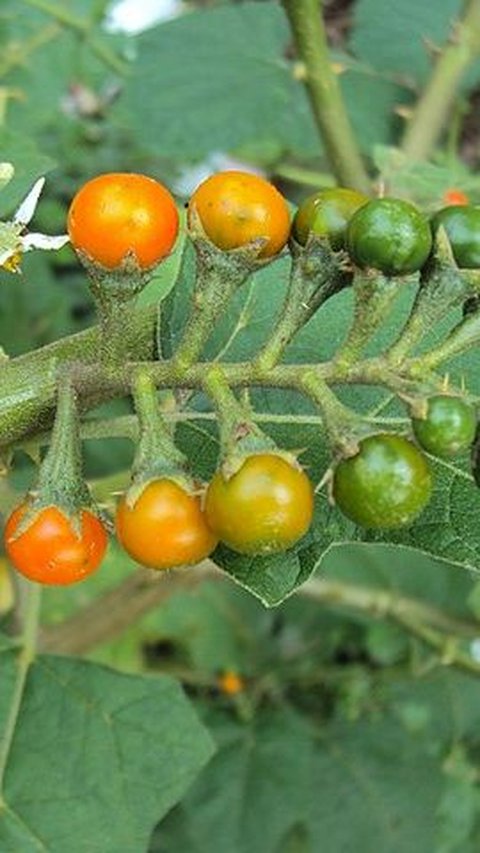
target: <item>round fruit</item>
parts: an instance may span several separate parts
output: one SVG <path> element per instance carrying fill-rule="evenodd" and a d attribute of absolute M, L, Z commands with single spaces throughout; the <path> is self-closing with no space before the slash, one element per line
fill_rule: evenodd
<path fill-rule="evenodd" d="M 314 501 L 312 485 L 304 472 L 276 454 L 259 454 L 248 457 L 237 472 L 227 480 L 220 471 L 216 472 L 207 490 L 205 508 L 208 523 L 222 542 L 237 552 L 247 554 L 267 554 L 284 551 L 295 544 L 307 531 L 312 520 Z"/>
<path fill-rule="evenodd" d="M 171 251 L 178 233 L 178 212 L 173 198 L 167 189 L 152 178 L 140 174 L 124 173 L 107 173 L 92 179 L 82 186 L 72 201 L 68 215 L 68 231 L 73 248 L 85 253 L 89 260 L 108 269 L 116 269 L 131 255 L 141 269 L 148 269 L 154 266 Z"/>
<path fill-rule="evenodd" d="M 480 268 L 480 207 L 453 205 L 442 209 L 435 214 L 432 220 L 432 226 L 435 234 L 441 225 L 445 230 L 449 239 L 455 260 L 460 268 Z"/>
<path fill-rule="evenodd" d="M 473 406 L 461 398 L 449 395 L 437 395 L 428 399 L 426 418 L 412 418 L 412 424 L 414 435 L 421 446 L 428 452 L 435 456 L 448 458 L 469 449 L 474 439 L 476 430 L 476 414 Z"/>
<path fill-rule="evenodd" d="M 75 530 L 71 519 L 55 506 L 40 509 L 33 521 L 23 531 L 18 531 L 26 512 L 31 508 L 29 502 L 25 501 L 12 512 L 7 521 L 4 534 L 4 543 L 7 554 L 16 570 L 31 580 L 48 585 L 68 585 L 84 579 L 98 568 L 103 558 L 108 542 L 107 533 L 101 521 L 92 513 L 86 510 L 81 511 L 81 520 L 79 533 Z"/>
<path fill-rule="evenodd" d="M 432 243 L 431 232 L 427 218 L 411 204 L 403 200 L 387 198 L 373 200 L 359 209 L 351 218 L 346 230 L 346 246 L 354 262 L 361 268 L 374 268 L 388 275 L 406 275 L 414 272 L 422 267 L 429 255 Z"/>
<path fill-rule="evenodd" d="M 197 563 L 208 556 L 216 548 L 217 538 L 208 527 L 199 496 L 188 493 L 182 486 L 167 478 L 152 480 L 145 488 L 131 508 L 124 497 L 120 500 L 116 515 L 116 527 L 118 539 L 123 547 L 133 559 L 145 566 L 155 569 L 165 569 Z"/>
<path fill-rule="evenodd" d="M 446 205 L 469 205 L 469 198 L 463 191 L 453 188 L 446 190 L 443 196 L 443 200 Z"/>
<path fill-rule="evenodd" d="M 344 188 L 334 188 L 321 190 L 307 197 L 299 207 L 292 224 L 293 235 L 299 244 L 305 245 L 310 234 L 328 238 L 333 250 L 339 250 L 345 247 L 345 232 L 347 224 L 353 215 L 359 208 L 368 203 L 369 198 L 363 194 L 353 190 Z"/>
<path fill-rule="evenodd" d="M 349 518 L 362 527 L 384 529 L 401 527 L 410 524 L 420 513 L 428 502 L 431 492 L 431 475 L 427 460 L 411 441 L 399 435 L 381 433 L 361 440 L 359 451 L 355 456 L 341 460 L 335 468 L 333 479 L 333 497 L 340 510 Z"/>
<path fill-rule="evenodd" d="M 191 210 L 195 209 L 205 232 L 214 245 L 223 250 L 229 250 L 241 247 L 258 238 L 267 238 L 268 241 L 260 253 L 260 257 L 271 257 L 278 253 L 286 243 L 289 236 L 290 226 L 290 215 L 286 201 L 273 185 L 259 176 L 239 171 L 225 171 L 213 175 L 204 181 L 194 192 L 189 203 L 188 221 L 192 226 L 192 217 Z"/>

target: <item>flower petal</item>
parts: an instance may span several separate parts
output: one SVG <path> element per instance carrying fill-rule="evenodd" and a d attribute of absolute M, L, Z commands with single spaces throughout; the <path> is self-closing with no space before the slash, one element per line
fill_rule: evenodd
<path fill-rule="evenodd" d="M 33 249 L 56 250 L 60 249 L 69 242 L 69 236 L 65 235 L 51 236 L 32 232 L 20 237 L 20 241 L 23 252 L 27 252 Z"/>
<path fill-rule="evenodd" d="M 25 198 L 21 203 L 15 213 L 13 219 L 14 223 L 28 224 L 31 220 L 35 211 L 39 198 L 45 182 L 45 178 L 41 176 L 35 183 Z"/>

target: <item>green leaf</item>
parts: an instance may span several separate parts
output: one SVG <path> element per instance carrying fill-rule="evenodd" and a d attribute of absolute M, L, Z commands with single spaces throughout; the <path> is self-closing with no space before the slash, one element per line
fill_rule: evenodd
<path fill-rule="evenodd" d="M 125 91 L 126 105 L 131 112 L 136 128 L 141 129 L 143 141 L 163 155 L 177 160 L 203 157 L 215 149 L 230 150 L 255 139 L 262 142 L 274 140 L 289 148 L 298 146 L 313 153 L 317 146 L 316 135 L 303 92 L 293 78 L 284 53 L 288 43 L 288 30 L 282 12 L 269 4 L 245 3 L 240 6 L 228 6 L 190 14 L 151 29 L 138 38 L 138 57 Z M 188 62 L 179 62 L 179 56 L 188 56 Z"/>
<path fill-rule="evenodd" d="M 271 148 L 274 161 L 285 150 L 308 156 L 317 156 L 320 145 L 303 84 L 295 79 L 293 62 L 288 58 L 290 38 L 284 15 L 277 4 L 246 2 L 195 12 L 151 29 L 138 38 L 138 55 L 132 74 L 127 82 L 121 106 L 131 117 L 133 128 L 152 151 L 180 162 L 209 155 L 213 151 L 231 151 L 254 144 L 257 150 Z M 373 142 L 391 142 L 394 129 L 392 117 L 395 104 L 405 99 L 405 91 L 398 84 L 372 75 L 369 69 L 360 66 L 348 68 L 340 79 L 360 144 L 367 150 Z M 179 62 L 180 56 L 188 56 L 188 62 Z"/>
<path fill-rule="evenodd" d="M 373 150 L 373 158 L 381 179 L 389 189 L 389 194 L 410 197 L 425 210 L 434 210 L 445 205 L 444 195 L 447 190 L 457 188 L 465 192 L 472 201 L 480 194 L 480 177 L 469 170 L 464 163 L 449 156 L 444 158 L 438 157 L 436 162 L 412 162 L 400 149 L 376 144 Z"/>
<path fill-rule="evenodd" d="M 404 0 L 400 3 L 395 0 L 356 0 L 350 46 L 354 54 L 378 71 L 397 75 L 399 79 L 407 80 L 414 86 L 424 83 L 431 69 L 432 65 L 426 45 L 441 47 L 448 36 L 452 22 L 457 16 L 463 4 L 458 0 L 444 0 L 440 3 L 419 3 L 415 0 Z"/>
<path fill-rule="evenodd" d="M 241 726 L 225 715 L 211 713 L 209 719 L 219 746 L 217 754 L 182 803 L 156 831 L 149 853 L 164 853 L 179 849 L 197 853 L 282 853 L 286 850 L 332 853 L 351 849 L 352 840 L 358 853 L 369 853 L 381 843 L 381 853 L 410 853 L 413 849 L 434 851 L 437 834 L 435 812 L 443 792 L 444 781 L 438 748 L 444 745 L 437 739 L 437 753 L 433 752 L 423 731 L 416 735 L 406 730 L 391 711 L 380 710 L 375 719 L 353 724 L 338 720 L 327 722 L 316 728 L 298 714 L 286 708 L 275 710 L 267 708 L 259 712 L 252 724 Z M 293 846 L 294 839 L 302 839 L 304 846 Z M 415 694 L 415 687 L 410 686 L 410 694 Z"/>
<path fill-rule="evenodd" d="M 36 660 L 29 671 L 9 757 L 0 804 L 0 850 L 27 853 L 41 851 L 87 853 L 101 849 L 102 853 L 137 853 L 145 849 L 153 824 L 179 800 L 212 753 L 211 741 L 176 682 L 166 677 L 150 678 L 124 675 L 83 661 L 43 656 Z M 3 651 L 0 657 L 0 732 L 4 727 L 9 710 L 16 669 L 14 652 Z"/>
<path fill-rule="evenodd" d="M 161 853 L 178 848 L 175 836 L 185 821 L 186 825 L 182 834 L 190 839 L 192 846 L 185 848 L 194 853 L 226 853 L 272 853 L 291 827 L 308 816 L 308 802 L 306 798 L 314 767 L 313 743 L 308 725 L 297 715 L 283 711 L 276 712 L 266 711 L 251 724 L 241 727 L 226 715 L 211 715 L 209 721 L 218 744 L 218 752 L 212 761 L 211 772 L 204 773 L 179 813 L 174 814 L 171 821 L 159 833 L 160 845 L 150 847 L 150 853 Z"/>
<path fill-rule="evenodd" d="M 0 128 L 0 149 L 2 162 L 11 162 L 15 170 L 13 178 L 0 192 L 0 217 L 9 218 L 37 179 L 45 175 L 54 168 L 55 162 L 49 157 L 40 152 L 36 144 L 31 137 L 5 128 Z"/>

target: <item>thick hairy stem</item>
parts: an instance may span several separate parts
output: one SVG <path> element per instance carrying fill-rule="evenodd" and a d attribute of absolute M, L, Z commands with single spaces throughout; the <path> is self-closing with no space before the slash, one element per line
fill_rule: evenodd
<path fill-rule="evenodd" d="M 0 373 L 0 445 L 5 445 L 29 434 L 35 434 L 50 427 L 54 413 L 58 369 L 63 363 L 70 362 L 95 363 L 98 359 L 100 336 L 99 328 L 95 327 L 79 334 L 62 339 L 37 351 L 19 357 L 9 362 L 2 362 Z M 155 328 L 157 308 L 153 305 L 133 312 L 124 331 L 125 345 L 138 360 L 151 359 L 154 355 Z M 104 370 L 102 383 L 100 371 L 98 385 L 92 384 L 87 394 L 82 394 L 82 407 L 88 408 L 109 398 L 109 374 Z"/>
<path fill-rule="evenodd" d="M 434 148 L 446 123 L 457 93 L 459 84 L 466 70 L 480 52 L 480 0 L 466 0 L 462 19 L 455 24 L 450 40 L 437 61 L 429 81 L 407 126 L 402 146 L 404 152 L 412 160 L 427 159 Z"/>
<path fill-rule="evenodd" d="M 353 319 L 345 340 L 336 354 L 335 359 L 339 365 L 350 365 L 358 361 L 363 352 L 375 335 L 385 318 L 394 301 L 398 296 L 399 288 L 396 279 L 387 277 L 377 271 L 369 270 L 356 270 L 353 283 L 354 300 Z"/>
<path fill-rule="evenodd" d="M 299 58 L 304 62 L 306 69 L 306 86 L 315 120 L 333 171 L 339 183 L 369 193 L 369 182 L 354 135 L 343 100 L 338 80 L 331 65 L 323 20 L 319 10 L 319 0 L 283 0 L 283 4 L 294 37 Z"/>
<path fill-rule="evenodd" d="M 334 253 L 328 244 L 320 240 L 313 240 L 306 248 L 298 246 L 292 248 L 293 257 L 287 293 L 280 313 L 268 338 L 255 359 L 255 365 L 261 370 L 268 370 L 280 361 L 289 344 L 324 302 L 351 282 L 351 274 L 345 271 L 343 253 Z"/>
<path fill-rule="evenodd" d="M 239 388 L 259 387 L 295 390 L 305 394 L 305 375 L 330 384 L 357 384 L 386 387 L 397 393 L 409 393 L 416 390 L 418 385 L 417 377 L 422 374 L 423 359 L 413 360 L 406 364 L 401 376 L 394 372 L 383 357 L 366 359 L 347 366 L 330 361 L 317 364 L 279 364 L 264 372 L 250 362 L 228 363 L 198 363 L 188 368 L 179 378 L 176 363 L 172 361 L 129 362 L 114 370 L 95 363 L 76 362 L 70 364 L 71 375 L 84 411 L 105 400 L 130 394 L 132 374 L 140 370 L 147 370 L 157 388 L 203 389 L 206 375 L 214 367 L 222 373 L 225 381 L 230 387 Z M 44 358 L 45 353 L 41 351 L 38 365 L 34 355 L 13 361 L 6 369 L 0 382 L 0 449 L 7 450 L 9 445 L 21 442 L 26 443 L 51 425 L 53 418 L 56 385 L 55 378 L 60 359 L 53 356 L 70 351 L 68 345 L 64 350 L 60 343 L 49 348 L 51 360 Z M 442 380 L 423 366 L 423 373 L 428 373 L 429 388 L 431 392 L 441 388 Z M 92 346 L 95 339 L 87 338 Z"/>

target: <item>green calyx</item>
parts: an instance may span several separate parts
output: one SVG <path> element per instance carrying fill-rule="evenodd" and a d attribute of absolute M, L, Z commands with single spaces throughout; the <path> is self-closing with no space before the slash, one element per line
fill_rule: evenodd
<path fill-rule="evenodd" d="M 141 292 L 151 279 L 154 267 L 147 269 L 139 267 L 135 253 L 128 253 L 120 265 L 114 269 L 108 269 L 94 261 L 82 250 L 77 250 L 76 254 L 87 272 L 90 289 L 97 305 L 106 305 L 113 300 L 128 301 Z"/>
<path fill-rule="evenodd" d="M 302 381 L 302 389 L 310 398 L 315 405 L 320 410 L 324 422 L 327 439 L 335 456 L 342 457 L 350 457 L 358 452 L 359 442 L 372 432 L 372 427 L 358 414 L 344 405 L 324 381 L 313 371 L 306 371 Z"/>
<path fill-rule="evenodd" d="M 249 456 L 266 453 L 279 455 L 295 467 L 298 464 L 294 453 L 280 450 L 272 439 L 264 433 L 253 420 L 251 411 L 248 403 L 240 401 L 233 393 L 225 379 L 223 372 L 219 368 L 212 367 L 204 380 L 204 390 L 213 402 L 216 410 L 220 435 L 219 466 L 225 479 L 229 479 L 238 471 Z"/>

